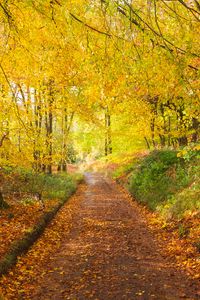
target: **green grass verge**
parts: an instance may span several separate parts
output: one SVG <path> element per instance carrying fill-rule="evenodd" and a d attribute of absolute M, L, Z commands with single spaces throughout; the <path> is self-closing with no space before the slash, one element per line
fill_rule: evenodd
<path fill-rule="evenodd" d="M 31 196 L 37 195 L 41 200 L 50 199 L 64 200 L 73 189 L 73 192 L 76 188 L 76 183 L 82 180 L 83 178 L 81 174 L 74 174 L 70 175 L 64 172 L 62 173 L 48 175 L 43 173 L 34 173 L 32 170 L 20 168 L 13 168 L 15 169 L 3 170 L 2 174 L 4 178 L 2 181 L 2 194 L 18 193 L 21 195 L 33 195 Z M 2 202 L 0 196 L 0 205 Z"/>
<path fill-rule="evenodd" d="M 167 150 L 152 151 L 149 155 L 132 164 L 132 168 L 129 164 L 128 170 L 132 169 L 128 186 L 130 191 L 138 201 L 145 204 L 152 210 L 157 210 L 166 218 L 182 218 L 186 212 L 198 211 L 200 208 L 200 160 L 199 151 L 190 151 L 186 152 L 185 157 L 179 155 L 177 151 Z"/>
<path fill-rule="evenodd" d="M 133 160 L 127 164 L 120 166 L 112 173 L 112 178 L 117 180 L 119 178 L 122 176 L 126 175 L 133 171 L 135 168 L 135 164 L 137 163 L 138 159 L 135 159 Z"/>

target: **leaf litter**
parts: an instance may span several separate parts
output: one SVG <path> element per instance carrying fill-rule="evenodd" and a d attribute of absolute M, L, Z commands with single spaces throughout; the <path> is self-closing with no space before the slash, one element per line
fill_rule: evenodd
<path fill-rule="evenodd" d="M 19 259 L 17 265 L 5 276 L 0 281 L 1 293 L 5 299 L 94 299 L 105 300 L 114 299 L 183 299 L 198 299 L 200 294 L 198 288 L 198 278 L 178 268 L 175 255 L 167 255 L 169 241 L 158 228 L 158 224 L 154 225 L 150 215 L 132 199 L 128 193 L 111 181 L 97 174 L 87 174 L 86 179 L 86 184 L 82 184 L 75 195 L 62 208 L 41 237 L 33 246 L 27 254 Z"/>

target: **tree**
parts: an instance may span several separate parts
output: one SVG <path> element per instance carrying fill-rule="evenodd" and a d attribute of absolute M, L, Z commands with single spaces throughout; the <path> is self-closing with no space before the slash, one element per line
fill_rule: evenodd
<path fill-rule="evenodd" d="M 144 148 L 144 140 L 148 148 L 163 147 L 180 147 L 199 141 L 200 122 L 199 99 L 199 67 L 200 63 L 199 44 L 199 7 L 197 2 L 185 1 L 134 1 L 94 1 L 80 0 L 75 2 L 67 1 L 25 1 L 9 0 L 0 4 L 1 40 L 0 85 L 1 89 L 0 102 L 0 132 L 2 137 L 5 131 L 11 147 L 2 147 L 1 152 L 1 165 L 9 164 L 15 166 L 20 163 L 32 168 L 36 171 L 51 173 L 53 165 L 57 165 L 59 170 L 66 170 L 69 145 L 75 145 L 85 153 L 96 147 L 99 156 L 124 151 L 131 151 L 135 146 Z M 80 135 L 80 129 L 85 135 L 83 139 Z M 81 145 L 78 145 L 77 136 Z"/>

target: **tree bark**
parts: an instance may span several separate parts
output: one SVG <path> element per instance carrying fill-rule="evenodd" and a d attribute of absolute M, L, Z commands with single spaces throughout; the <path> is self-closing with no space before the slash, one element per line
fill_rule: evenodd
<path fill-rule="evenodd" d="M 48 162 L 46 166 L 46 170 L 47 174 L 52 174 L 52 163 L 53 145 L 52 141 L 53 129 L 53 104 L 54 100 L 53 85 L 53 80 L 50 80 L 48 85 L 49 91 L 47 101 L 46 121 L 46 138 L 47 156 L 47 160 Z"/>
<path fill-rule="evenodd" d="M 148 150 L 150 150 L 150 144 L 147 138 L 148 137 L 144 137 L 147 147 Z"/>
<path fill-rule="evenodd" d="M 108 108 L 106 108 L 105 117 L 105 156 L 106 156 L 112 153 L 112 145 L 111 128 L 111 117 L 109 113 Z"/>
<path fill-rule="evenodd" d="M 194 131 L 192 135 L 192 142 L 196 143 L 198 141 L 199 137 L 199 132 L 198 132 L 200 127 L 200 123 L 196 118 L 192 118 L 192 128 Z"/>

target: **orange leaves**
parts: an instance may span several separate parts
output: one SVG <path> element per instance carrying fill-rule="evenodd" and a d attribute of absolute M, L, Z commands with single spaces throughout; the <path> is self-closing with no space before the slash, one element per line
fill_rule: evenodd
<path fill-rule="evenodd" d="M 72 206 L 71 201 L 73 198 L 73 205 L 76 206 L 76 195 L 69 201 L 69 204 L 65 205 L 58 213 L 58 214 L 53 220 L 45 231 L 44 233 L 32 247 L 25 256 L 19 258 L 17 263 L 15 267 L 5 276 L 0 279 L 0 294 L 4 295 L 5 299 L 14 300 L 23 298 L 30 299 L 34 293 L 35 288 L 34 285 L 36 278 L 39 280 L 46 275 L 46 270 L 42 270 L 42 266 L 47 266 L 51 260 L 53 255 L 60 246 L 60 243 L 63 237 L 69 232 L 71 224 L 72 213 Z M 32 215 L 24 211 L 25 219 L 28 218 L 33 223 L 39 216 L 39 212 L 41 215 L 41 211 L 31 209 Z M 61 275 L 64 275 L 64 272 L 62 268 L 49 270 L 49 273 L 57 272 Z M 29 207 L 26 207 L 27 212 L 28 211 Z M 11 228 L 8 229 L 12 232 Z M 53 205 L 53 202 L 50 204 Z M 76 210 L 74 207 L 74 211 Z"/>
<path fill-rule="evenodd" d="M 37 202 L 30 204 L 19 203 L 17 199 L 12 199 L 7 201 L 12 205 L 9 209 L 1 211 L 1 215 L 0 230 L 1 233 L 0 238 L 0 259 L 4 258 L 3 257 L 9 249 L 10 245 L 15 241 L 21 238 L 26 233 L 30 231 L 37 222 L 44 212 L 42 211 L 39 203 Z M 51 207 L 55 206 L 58 201 L 47 201 L 46 210 L 47 210 Z"/>
<path fill-rule="evenodd" d="M 183 219 L 181 224 L 187 224 L 188 231 L 186 235 L 180 237 L 180 224 L 177 222 L 165 223 L 160 219 L 158 215 L 151 213 L 146 210 L 145 214 L 147 219 L 147 224 L 149 224 L 151 229 L 157 234 L 158 239 L 161 244 L 165 246 L 165 251 L 164 255 L 172 258 L 176 258 L 176 264 L 181 268 L 186 269 L 187 273 L 193 278 L 196 279 L 200 278 L 200 265 L 198 249 L 195 246 L 195 241 L 199 239 L 200 234 L 200 230 L 198 217 L 196 215 Z"/>

